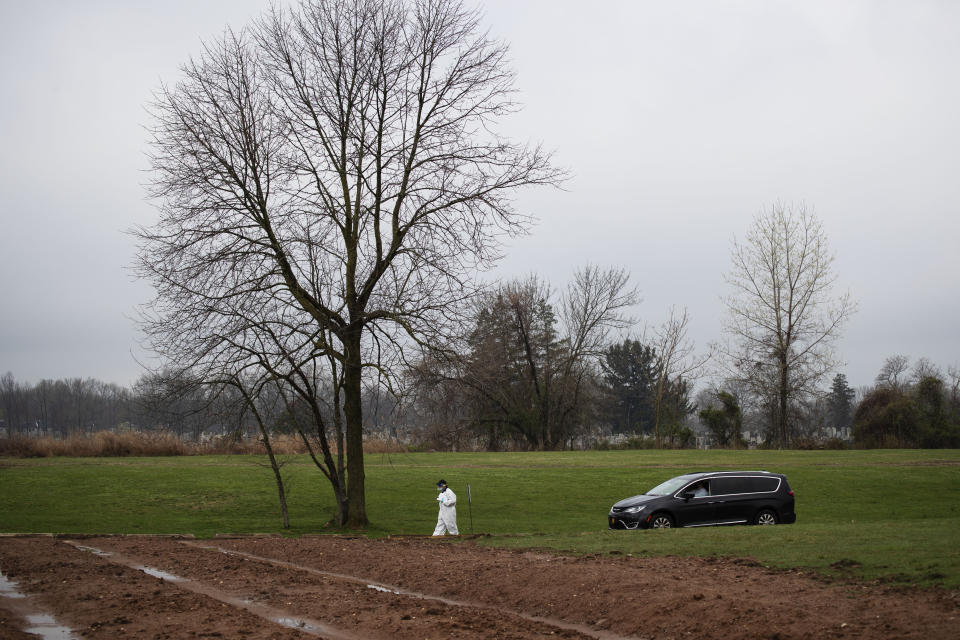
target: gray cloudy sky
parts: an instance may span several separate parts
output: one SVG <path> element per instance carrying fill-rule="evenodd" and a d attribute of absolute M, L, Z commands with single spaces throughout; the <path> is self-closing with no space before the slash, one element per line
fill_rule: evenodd
<path fill-rule="evenodd" d="M 507 278 L 537 272 L 560 288 L 574 267 L 588 262 L 629 268 L 644 297 L 635 314 L 652 325 L 662 321 L 671 303 L 690 308 L 693 337 L 701 348 L 719 338 L 731 238 L 744 236 L 758 210 L 776 201 L 806 203 L 821 218 L 835 254 L 839 289 L 849 289 L 861 305 L 839 345 L 851 385 L 869 385 L 887 355 L 928 356 L 942 367 L 960 364 L 960 119 L 960 3 L 949 1 L 875 2 L 583 2 L 579 0 L 493 0 L 481 3 L 492 35 L 509 41 L 524 110 L 503 127 L 515 137 L 543 142 L 574 175 L 565 190 L 521 193 L 518 207 L 541 220 L 531 236 L 513 242 L 496 275 Z M 161 80 L 176 81 L 178 66 L 227 24 L 239 27 L 266 8 L 265 0 L 80 1 L 0 2 L 0 373 L 11 371 L 21 381 L 84 375 L 129 385 L 139 374 L 134 307 L 150 298 L 150 290 L 129 273 L 135 247 L 123 229 L 150 221 L 154 213 L 143 197 L 146 103 Z"/>

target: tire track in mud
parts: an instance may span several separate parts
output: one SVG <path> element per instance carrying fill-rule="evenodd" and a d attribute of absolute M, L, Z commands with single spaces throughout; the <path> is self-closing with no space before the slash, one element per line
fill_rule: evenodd
<path fill-rule="evenodd" d="M 39 631 L 47 631 L 49 635 L 40 637 L 64 638 L 64 629 L 70 629 L 73 636 L 99 640 L 113 640 L 117 638 L 145 638 L 157 640 L 170 640 L 187 637 L 238 638 L 253 640 L 297 640 L 312 637 L 300 631 L 265 622 L 261 617 L 180 588 L 166 580 L 111 562 L 106 558 L 82 551 L 51 536 L 0 536 L 0 566 L 34 608 L 48 613 L 55 620 L 42 629 L 20 607 L 0 606 L 0 638 L 36 638 Z"/>
<path fill-rule="evenodd" d="M 283 624 L 283 619 L 307 623 L 310 627 L 294 626 L 300 631 L 333 638 L 390 638 L 401 637 L 434 638 L 511 638 L 520 639 L 545 637 L 625 640 L 622 636 L 556 620 L 538 617 L 484 604 L 460 601 L 414 592 L 357 576 L 320 570 L 279 560 L 186 540 L 177 541 L 180 549 L 144 547 L 140 541 L 111 538 L 97 541 L 97 549 L 73 542 L 74 547 L 91 550 L 114 562 L 162 577 L 167 576 L 171 583 Z M 250 574 L 262 576 L 263 580 L 250 580 Z"/>
<path fill-rule="evenodd" d="M 520 611 L 499 607 L 495 607 L 484 603 L 451 599 L 440 596 L 411 591 L 398 586 L 381 583 L 373 579 L 341 573 L 325 571 L 285 561 L 221 547 L 208 545 L 191 541 L 180 541 L 181 544 L 207 550 L 269 564 L 273 566 L 306 572 L 314 575 L 363 585 L 367 588 L 382 592 L 411 597 L 420 600 L 437 602 L 448 606 L 491 610 L 500 615 L 514 616 L 528 621 L 582 634 L 597 640 L 627 640 L 627 637 L 581 625 L 570 623 L 554 618 L 530 615 Z"/>
<path fill-rule="evenodd" d="M 143 564 L 120 553 L 107 551 L 70 540 L 64 540 L 63 542 L 81 551 L 92 553 L 114 563 L 134 569 L 171 583 L 177 587 L 199 595 L 206 596 L 235 608 L 244 610 L 276 624 L 315 636 L 337 640 L 362 640 L 362 637 L 308 618 L 291 616 L 285 611 L 230 595 L 202 582 L 181 577 Z"/>
<path fill-rule="evenodd" d="M 0 612 L 6 613 L 3 617 L 3 625 L 7 624 L 6 617 L 11 616 L 16 619 L 18 629 L 32 638 L 38 637 L 44 640 L 76 640 L 76 636 L 72 629 L 59 623 L 57 619 L 27 595 L 20 591 L 17 583 L 0 572 Z M 0 637 L 6 637 L 8 628 L 4 625 L 0 630 Z"/>

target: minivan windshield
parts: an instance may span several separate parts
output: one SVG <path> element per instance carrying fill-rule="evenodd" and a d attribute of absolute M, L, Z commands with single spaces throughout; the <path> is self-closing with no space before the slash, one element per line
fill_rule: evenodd
<path fill-rule="evenodd" d="M 686 484 L 693 480 L 692 476 L 685 475 L 683 476 L 679 476 L 666 481 L 646 492 L 646 495 L 659 496 L 672 495 Z"/>

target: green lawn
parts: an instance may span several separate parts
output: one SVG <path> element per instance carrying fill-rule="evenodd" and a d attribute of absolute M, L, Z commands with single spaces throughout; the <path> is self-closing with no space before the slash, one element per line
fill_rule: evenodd
<path fill-rule="evenodd" d="M 824 573 L 960 588 L 960 499 L 956 485 L 960 479 L 960 450 L 915 451 L 612 451 L 608 452 L 372 454 L 367 456 L 367 499 L 372 535 L 431 533 L 436 520 L 435 481 L 443 476 L 459 497 L 458 520 L 463 534 L 473 531 L 493 534 L 484 544 L 562 549 L 578 553 L 615 553 L 641 555 L 715 555 L 749 557 L 769 566 L 813 568 Z M 0 531 L 70 533 L 190 533 L 200 536 L 228 533 L 279 532 L 279 509 L 271 472 L 258 457 L 215 457 L 0 460 Z M 786 473 L 797 497 L 798 523 L 789 526 L 712 528 L 665 531 L 607 531 L 606 512 L 614 501 L 643 491 L 668 478 L 687 471 L 729 468 L 767 470 Z M 305 456 L 287 460 L 292 534 L 321 532 L 332 511 L 332 494 L 327 483 Z M 467 500 L 466 484 L 471 486 L 472 510 Z"/>

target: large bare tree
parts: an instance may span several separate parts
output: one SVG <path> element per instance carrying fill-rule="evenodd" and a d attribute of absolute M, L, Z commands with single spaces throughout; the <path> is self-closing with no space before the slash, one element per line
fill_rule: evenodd
<path fill-rule="evenodd" d="M 520 186 L 555 183 L 562 178 L 543 151 L 506 141 L 495 132 L 496 119 L 514 110 L 513 75 L 505 63 L 506 47 L 480 32 L 477 14 L 454 0 L 308 0 L 291 10 L 277 8 L 247 28 L 207 44 L 201 57 L 184 65 L 182 81 L 160 89 L 153 106 L 152 194 L 161 205 L 159 222 L 141 230 L 140 268 L 156 287 L 155 317 L 199 331 L 233 318 L 238 309 L 270 307 L 288 326 L 312 327 L 313 357 L 330 357 L 339 367 L 346 438 L 347 526 L 366 526 L 361 395 L 365 371 L 391 376 L 391 357 L 410 344 L 429 345 L 450 319 L 451 307 L 475 292 L 474 274 L 497 258 L 503 235 L 525 232 L 530 221 L 512 208 L 511 197 Z"/>
<path fill-rule="evenodd" d="M 836 279 L 832 269 L 834 257 L 829 248 L 826 234 L 819 220 L 803 206 L 777 204 L 755 216 L 752 228 L 742 242 L 734 240 L 731 254 L 733 265 L 726 279 L 734 291 L 725 301 L 729 314 L 724 329 L 733 342 L 724 349 L 729 374 L 745 384 L 770 410 L 773 420 L 772 433 L 780 446 L 788 446 L 791 437 L 790 412 L 795 402 L 815 392 L 817 384 L 839 364 L 834 348 L 842 326 L 854 311 L 856 306 L 847 292 L 834 297 L 832 290 Z"/>

